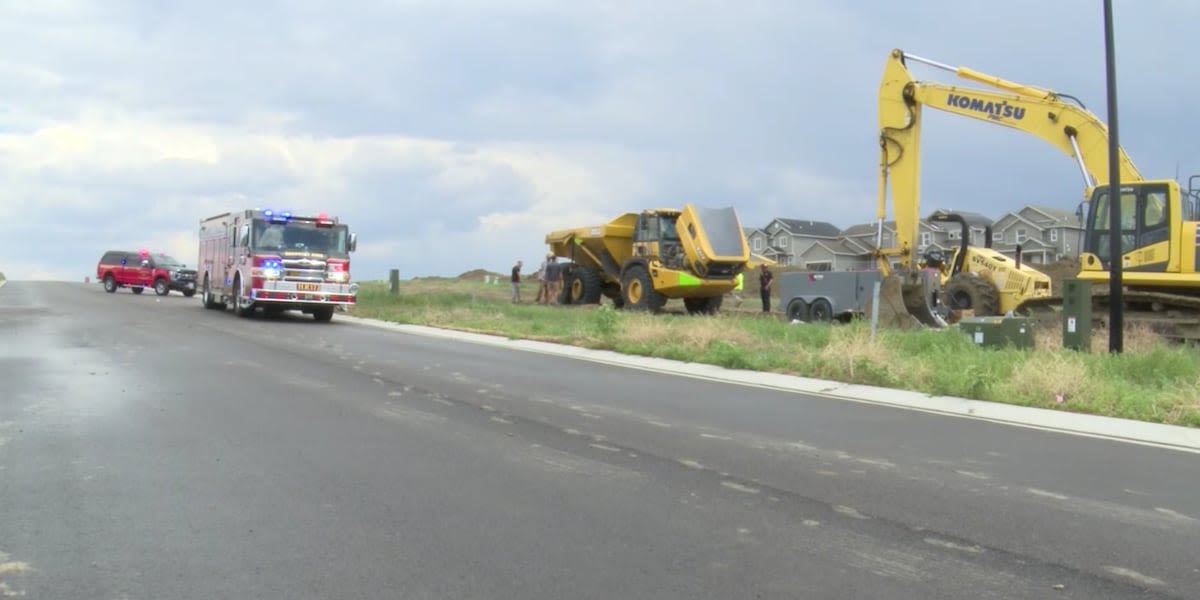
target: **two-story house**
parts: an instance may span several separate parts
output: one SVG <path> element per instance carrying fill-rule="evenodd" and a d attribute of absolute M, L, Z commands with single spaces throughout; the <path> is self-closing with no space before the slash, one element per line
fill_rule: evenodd
<path fill-rule="evenodd" d="M 752 252 L 775 261 L 782 266 L 798 266 L 819 270 L 831 270 L 844 268 L 841 263 L 852 261 L 855 254 L 854 249 L 843 244 L 840 229 L 830 223 L 817 221 L 781 218 L 775 218 L 763 228 L 749 230 L 747 237 Z"/>
<path fill-rule="evenodd" d="M 1026 205 L 1018 211 L 1007 213 L 997 220 L 993 226 L 992 247 L 1011 257 L 1015 257 L 1017 246 L 1021 248 L 1022 260 L 1031 264 L 1049 264 L 1059 260 L 1078 257 L 1083 239 L 1084 223 L 1079 214 L 1070 211 L 1037 205 Z"/>

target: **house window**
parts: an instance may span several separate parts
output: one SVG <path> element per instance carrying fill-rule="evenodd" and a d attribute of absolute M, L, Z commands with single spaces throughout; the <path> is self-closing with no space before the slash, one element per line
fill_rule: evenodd
<path fill-rule="evenodd" d="M 826 261 L 819 262 L 808 262 L 805 264 L 805 268 L 810 271 L 826 271 L 824 272 L 832 271 L 832 262 Z"/>
<path fill-rule="evenodd" d="M 952 230 L 948 232 L 948 240 L 957 240 L 961 239 L 961 232 L 957 230 Z"/>
<path fill-rule="evenodd" d="M 784 248 L 788 247 L 789 238 L 786 236 L 779 236 L 777 239 L 777 247 Z"/>
<path fill-rule="evenodd" d="M 1059 229 L 1051 229 L 1049 233 L 1050 233 L 1050 241 L 1055 243 L 1059 241 Z"/>
<path fill-rule="evenodd" d="M 1004 238 L 1003 232 L 993 232 L 992 237 L 993 242 L 1002 242 Z"/>
<path fill-rule="evenodd" d="M 931 237 L 930 232 L 921 232 L 920 237 L 920 247 L 924 248 L 930 245 Z"/>
<path fill-rule="evenodd" d="M 753 239 L 753 248 L 756 252 L 758 251 L 762 251 L 763 247 L 763 240 L 760 236 Z"/>
<path fill-rule="evenodd" d="M 1015 232 L 1015 241 L 1017 244 L 1021 244 L 1025 242 L 1028 238 L 1026 229 L 1022 228 L 1018 228 Z"/>

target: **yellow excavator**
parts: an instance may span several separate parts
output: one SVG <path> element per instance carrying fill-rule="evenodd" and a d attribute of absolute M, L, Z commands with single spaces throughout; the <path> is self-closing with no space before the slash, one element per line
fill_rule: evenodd
<path fill-rule="evenodd" d="M 896 246 L 887 249 L 878 244 L 877 258 L 882 272 L 900 276 L 904 307 L 921 322 L 936 326 L 942 319 L 930 302 L 929 285 L 920 275 L 936 271 L 942 299 L 952 308 L 970 308 L 978 315 L 1017 313 L 1062 301 L 1051 292 L 1048 275 L 992 250 L 968 245 L 968 225 L 963 223 L 963 244 L 947 262 L 937 257 L 919 257 L 914 253 L 920 219 L 919 180 L 921 110 L 927 107 L 1027 132 L 1051 144 L 1074 159 L 1082 175 L 1087 216 L 1078 277 L 1096 283 L 1108 281 L 1114 253 L 1109 248 L 1108 130 L 1104 123 L 1071 96 L 915 56 L 898 49 L 890 52 L 879 90 L 880 174 L 877 214 L 880 224 L 880 242 L 890 188 L 896 226 Z M 1116 254 L 1122 262 L 1127 311 L 1175 319 L 1175 324 L 1186 329 L 1190 320 L 1196 321 L 1196 334 L 1200 336 L 1200 252 L 1197 245 L 1197 206 L 1200 196 L 1192 178 L 1185 194 L 1176 180 L 1145 180 L 1122 148 L 1118 160 L 1121 187 L 1122 245 Z M 991 88 L 963 87 L 915 79 L 907 66 L 910 61 L 938 68 Z M 953 215 L 939 214 L 933 220 L 964 222 Z"/>

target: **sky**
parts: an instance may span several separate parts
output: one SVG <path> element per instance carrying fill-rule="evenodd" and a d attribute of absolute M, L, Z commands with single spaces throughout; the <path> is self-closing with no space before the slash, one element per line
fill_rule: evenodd
<path fill-rule="evenodd" d="M 0 3 L 0 270 L 10 279 L 83 280 L 106 249 L 152 249 L 196 263 L 198 221 L 226 211 L 259 208 L 337 214 L 359 237 L 351 268 L 356 279 L 455 275 L 478 267 L 504 273 L 518 259 L 535 266 L 545 252 L 544 235 L 554 229 L 590 225 L 648 207 L 734 206 L 745 227 L 761 227 L 777 217 L 826 221 L 842 227 L 874 220 L 878 172 L 877 92 L 884 63 L 892 48 L 1076 96 L 1107 122 L 1102 1 L 1009 2 L 829 0 L 291 0 L 6 0 Z M 1116 0 L 1114 6 L 1120 142 L 1146 177 L 1163 179 L 1200 173 L 1200 73 L 1195 32 L 1200 6 L 1195 0 Z M 1084 186 L 1073 161 L 1034 136 L 927 109 L 922 148 L 922 207 L 966 209 L 996 218 L 1029 203 L 1075 210 Z M 951 74 L 913 65 L 917 78 L 955 83 Z"/>

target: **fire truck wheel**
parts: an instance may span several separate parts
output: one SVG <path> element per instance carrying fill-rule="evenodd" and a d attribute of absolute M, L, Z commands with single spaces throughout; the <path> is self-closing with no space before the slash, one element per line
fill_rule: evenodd
<path fill-rule="evenodd" d="M 195 294 L 195 290 L 186 290 L 182 292 L 184 296 L 190 298 L 194 296 Z"/>
<path fill-rule="evenodd" d="M 245 318 L 252 316 L 255 310 L 253 304 L 247 303 L 243 303 L 243 291 L 241 279 L 237 278 L 234 284 L 234 296 L 233 300 L 234 306 L 234 311 L 237 316 Z"/>
<path fill-rule="evenodd" d="M 169 294 L 170 290 L 168 286 L 167 281 L 163 278 L 157 278 L 154 284 L 154 289 L 156 294 L 160 296 L 165 296 Z"/>
<path fill-rule="evenodd" d="M 223 302 L 212 297 L 212 290 L 209 286 L 209 275 L 204 275 L 204 291 L 200 293 L 200 304 L 203 304 L 205 308 L 219 308 L 223 311 L 226 306 Z"/>
<path fill-rule="evenodd" d="M 312 313 L 314 319 L 319 322 L 327 322 L 332 319 L 334 312 L 334 307 L 330 306 L 331 307 L 322 307 L 314 309 Z"/>

